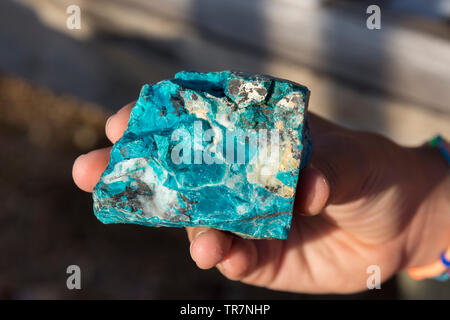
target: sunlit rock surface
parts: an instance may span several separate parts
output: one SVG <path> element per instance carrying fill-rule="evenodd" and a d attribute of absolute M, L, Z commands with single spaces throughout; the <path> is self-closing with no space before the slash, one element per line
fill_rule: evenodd
<path fill-rule="evenodd" d="M 188 226 L 205 226 L 230 231 L 244 237 L 287 239 L 290 227 L 295 193 L 299 172 L 308 162 L 311 144 L 309 138 L 306 110 L 309 92 L 307 88 L 291 82 L 266 76 L 224 71 L 212 73 L 180 72 L 172 79 L 143 87 L 123 137 L 113 147 L 109 164 L 94 190 L 94 211 L 99 220 L 105 223 L 130 223 L 151 226 L 183 227 Z"/>

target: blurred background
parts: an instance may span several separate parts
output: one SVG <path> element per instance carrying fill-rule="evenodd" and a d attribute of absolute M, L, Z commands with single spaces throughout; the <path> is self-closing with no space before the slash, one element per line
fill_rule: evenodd
<path fill-rule="evenodd" d="M 216 270 L 200 271 L 189 257 L 189 246 L 183 230 L 166 228 L 152 229 L 130 225 L 102 225 L 93 214 L 91 196 L 77 189 L 71 179 L 71 165 L 78 154 L 109 145 L 104 134 L 104 124 L 108 116 L 128 102 L 137 99 L 141 85 L 172 77 L 179 70 L 214 71 L 228 69 L 265 73 L 299 82 L 311 89 L 310 110 L 344 126 L 379 132 L 406 146 L 421 144 L 438 133 L 450 139 L 450 2 L 445 0 L 352 1 L 348 0 L 97 0 L 1 0 L 0 6 L 0 299 L 90 298 L 157 299 L 255 298 L 312 299 L 320 298 L 401 299 L 429 298 L 450 299 L 450 284 L 429 281 L 415 282 L 402 274 L 382 285 L 382 290 L 374 290 L 348 296 L 314 296 L 270 291 L 226 280 Z M 82 269 L 82 290 L 68 290 L 66 268 L 74 263 Z M 368 30 L 366 8 L 373 3 L 381 7 L 381 30 Z M 73 13 L 66 10 L 71 5 L 79 5 L 81 29 L 68 29 L 67 20 Z"/>

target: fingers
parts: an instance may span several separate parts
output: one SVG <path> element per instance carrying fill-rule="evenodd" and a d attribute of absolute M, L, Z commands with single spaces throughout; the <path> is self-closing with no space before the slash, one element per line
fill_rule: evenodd
<path fill-rule="evenodd" d="M 127 127 L 130 116 L 131 111 L 135 104 L 135 102 L 131 102 L 122 108 L 115 114 L 110 117 L 107 121 L 105 128 L 105 132 L 108 138 L 113 144 L 119 140 L 122 136 Z"/>
<path fill-rule="evenodd" d="M 214 229 L 199 227 L 194 228 L 187 228 L 188 236 L 191 242 L 190 251 L 192 259 L 196 262 L 197 266 L 202 269 L 208 269 L 216 266 L 228 278 L 234 280 L 240 280 L 253 271 L 256 265 L 257 257 L 257 251 L 253 241 L 236 237 L 226 232 Z"/>
<path fill-rule="evenodd" d="M 217 265 L 225 256 L 228 252 L 231 246 L 232 236 L 221 231 L 213 229 L 198 227 L 200 228 L 188 228 L 188 234 L 191 241 L 190 251 L 192 259 L 196 262 L 197 266 L 202 269 L 208 269 Z"/>
<path fill-rule="evenodd" d="M 109 160 L 110 155 L 111 147 L 95 150 L 88 153 L 80 156 L 75 160 L 72 171 L 73 179 L 76 185 L 81 189 L 87 192 L 92 192 L 96 184 L 99 180 L 102 173 L 106 168 Z"/>
<path fill-rule="evenodd" d="M 102 173 L 106 169 L 109 159 L 111 147 L 92 151 L 77 158 L 73 166 L 72 173 L 75 184 L 81 189 L 88 192 L 92 192 Z M 131 111 L 136 102 L 132 102 L 122 108 L 115 114 L 110 117 L 107 122 L 105 128 L 106 134 L 110 141 L 113 143 L 117 142 L 123 134 L 127 126 Z"/>
<path fill-rule="evenodd" d="M 231 247 L 228 253 L 218 266 L 219 271 L 230 280 L 242 280 L 251 274 L 257 267 L 257 250 L 255 244 L 255 242 L 251 240 L 234 237 L 232 243 Z"/>

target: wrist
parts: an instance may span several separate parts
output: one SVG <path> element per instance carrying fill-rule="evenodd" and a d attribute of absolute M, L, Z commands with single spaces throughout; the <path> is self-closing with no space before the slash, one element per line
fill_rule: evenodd
<path fill-rule="evenodd" d="M 450 245 L 450 181 L 449 168 L 445 159 L 437 148 L 425 145 L 423 146 L 409 149 L 411 153 L 411 159 L 415 171 L 410 173 L 416 176 L 414 189 L 416 190 L 412 197 L 419 197 L 423 199 L 417 208 L 416 213 L 412 219 L 408 233 L 407 250 L 409 258 L 406 267 L 420 267 L 435 262 L 443 251 Z"/>

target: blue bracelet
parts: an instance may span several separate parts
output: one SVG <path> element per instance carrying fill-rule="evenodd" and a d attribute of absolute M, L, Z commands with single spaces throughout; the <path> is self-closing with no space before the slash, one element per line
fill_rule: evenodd
<path fill-rule="evenodd" d="M 450 268 L 450 261 L 446 259 L 445 255 L 446 251 L 444 251 L 441 255 L 441 261 L 444 265 L 445 266 L 448 268 Z"/>
<path fill-rule="evenodd" d="M 447 149 L 444 144 L 444 139 L 439 135 L 438 135 L 432 139 L 429 143 L 430 146 L 438 148 L 438 149 L 444 157 L 449 165 L 450 165 L 450 151 L 448 150 Z"/>
<path fill-rule="evenodd" d="M 432 279 L 440 281 L 446 281 L 450 279 L 450 272 L 448 271 L 445 272 L 440 275 L 433 278 Z"/>

